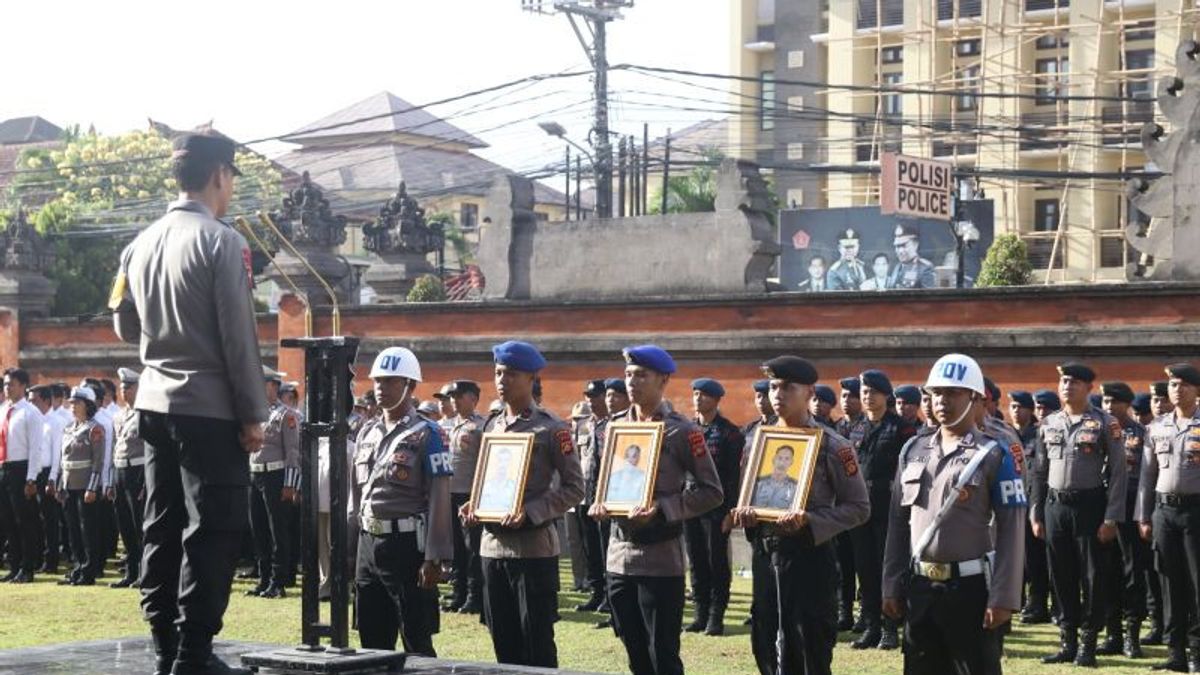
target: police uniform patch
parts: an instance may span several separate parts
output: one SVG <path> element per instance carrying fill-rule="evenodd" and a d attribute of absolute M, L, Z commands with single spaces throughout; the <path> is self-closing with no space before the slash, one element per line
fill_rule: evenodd
<path fill-rule="evenodd" d="M 1100 422 L 1094 419 L 1088 418 L 1083 421 L 1083 428 L 1091 430 L 1100 429 Z"/>
<path fill-rule="evenodd" d="M 407 466 L 399 465 L 392 470 L 394 480 L 399 481 L 407 481 L 411 475 Z"/>
<path fill-rule="evenodd" d="M 286 414 L 285 418 L 289 429 L 295 429 L 297 424 L 296 416 L 291 414 Z"/>
<path fill-rule="evenodd" d="M 1009 446 L 1010 452 L 1013 458 L 1015 472 L 1019 475 L 1023 473 L 1024 461 L 1024 446 L 1020 443 L 1015 443 Z"/>
<path fill-rule="evenodd" d="M 1123 432 L 1121 426 L 1115 419 L 1110 421 L 1109 426 L 1110 435 L 1113 440 L 1117 440 L 1121 439 Z"/>
<path fill-rule="evenodd" d="M 1125 437 L 1125 447 L 1128 449 L 1135 449 L 1140 445 L 1140 440 L 1135 434 L 1131 434 Z"/>
<path fill-rule="evenodd" d="M 959 504 L 965 503 L 970 500 L 972 494 L 971 490 L 971 486 L 967 485 L 962 487 L 958 494 L 957 501 Z"/>
<path fill-rule="evenodd" d="M 849 447 L 843 447 L 837 451 L 839 459 L 841 462 L 846 475 L 851 477 L 856 475 L 859 470 L 857 459 L 853 448 Z"/>
<path fill-rule="evenodd" d="M 92 443 L 98 443 L 102 441 L 104 437 L 104 432 L 103 428 L 98 425 L 93 427 L 89 434 L 90 439 Z"/>
<path fill-rule="evenodd" d="M 112 310 L 117 310 L 123 301 L 127 285 L 127 279 L 124 272 L 118 272 L 113 285 L 108 302 L 108 308 Z"/>
<path fill-rule="evenodd" d="M 701 431 L 697 430 L 689 431 L 688 440 L 693 457 L 702 457 L 707 451 L 707 446 L 704 435 Z"/>
<path fill-rule="evenodd" d="M 249 284 L 251 288 L 255 287 L 253 274 L 252 255 L 250 248 L 244 248 L 242 251 L 244 266 L 246 271 Z"/>
<path fill-rule="evenodd" d="M 555 438 L 560 451 L 564 455 L 569 455 L 573 452 L 574 446 L 572 440 L 570 431 L 565 428 L 555 431 Z"/>

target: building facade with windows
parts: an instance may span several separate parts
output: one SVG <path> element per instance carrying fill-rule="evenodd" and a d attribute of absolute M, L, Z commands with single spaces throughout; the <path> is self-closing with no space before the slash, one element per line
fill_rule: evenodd
<path fill-rule="evenodd" d="M 730 151 L 772 168 L 781 202 L 801 209 L 878 204 L 879 176 L 863 170 L 877 164 L 882 150 L 935 158 L 980 171 L 977 187 L 995 202 L 996 233 L 1018 233 L 1029 245 L 1038 278 L 1062 283 L 1126 279 L 1127 264 L 1137 262 L 1137 253 L 1124 242 L 1126 225 L 1144 226 L 1147 219 L 1128 204 L 1121 174 L 1148 168 L 1140 146 L 1140 129 L 1155 118 L 1154 82 L 1172 72 L 1181 26 L 1189 35 L 1198 10 L 1174 0 L 732 0 L 732 73 L 743 78 L 735 85 L 734 100 L 755 103 L 757 112 L 730 126 Z"/>

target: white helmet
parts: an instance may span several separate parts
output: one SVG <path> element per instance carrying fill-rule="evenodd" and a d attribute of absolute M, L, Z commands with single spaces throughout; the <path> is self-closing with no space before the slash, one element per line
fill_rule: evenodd
<path fill-rule="evenodd" d="M 420 383 L 422 379 L 420 365 L 416 356 L 409 349 L 397 346 L 384 349 L 377 355 L 369 375 L 372 379 L 380 377 L 404 377 Z"/>
<path fill-rule="evenodd" d="M 962 354 L 952 353 L 942 357 L 933 365 L 924 388 L 946 387 L 963 388 L 969 389 L 981 395 L 985 394 L 984 380 L 981 369 L 974 359 Z"/>

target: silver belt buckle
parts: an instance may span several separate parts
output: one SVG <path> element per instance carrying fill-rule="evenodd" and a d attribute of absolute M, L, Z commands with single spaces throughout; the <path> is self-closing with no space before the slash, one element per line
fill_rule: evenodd
<path fill-rule="evenodd" d="M 367 530 L 371 535 L 379 536 L 383 534 L 383 521 L 372 518 L 367 520 Z"/>
<path fill-rule="evenodd" d="M 934 581 L 945 581 L 951 578 L 951 565 L 944 563 L 921 562 L 920 567 L 922 575 Z"/>

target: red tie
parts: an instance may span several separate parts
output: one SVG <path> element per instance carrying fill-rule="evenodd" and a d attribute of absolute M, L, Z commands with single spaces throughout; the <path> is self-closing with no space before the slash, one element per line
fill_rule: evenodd
<path fill-rule="evenodd" d="M 7 446 L 9 427 L 9 422 L 13 414 L 15 409 L 14 405 L 10 403 L 6 414 L 2 424 L 0 424 L 0 463 L 4 463 L 7 458 Z"/>

